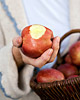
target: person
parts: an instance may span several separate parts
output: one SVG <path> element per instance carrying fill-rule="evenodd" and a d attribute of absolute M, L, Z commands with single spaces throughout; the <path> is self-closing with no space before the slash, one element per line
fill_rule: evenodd
<path fill-rule="evenodd" d="M 59 49 L 59 45 L 60 39 L 59 37 L 64 36 L 62 35 L 71 29 L 80 28 L 80 16 L 79 12 L 80 6 L 79 7 L 80 0 L 56 0 L 21 0 L 0 0 L 0 89 L 0 99 L 3 100 L 13 100 L 11 99 L 18 100 L 16 99 L 23 100 L 40 100 L 40 98 L 31 90 L 30 85 L 30 80 L 33 75 L 34 69 L 35 67 L 39 67 L 41 69 L 40 70 L 44 68 L 52 67 L 54 63 L 54 60 L 56 56 Z M 19 36 L 22 29 L 26 26 L 32 24 L 41 24 L 48 27 L 48 28 L 52 29 L 55 37 L 53 41 L 53 48 L 51 49 L 49 49 L 42 54 L 39 58 L 35 59 L 26 56 L 20 51 L 19 46 L 20 46 L 22 42 L 22 38 Z M 77 36 L 73 35 L 68 38 L 68 40 L 64 41 L 65 45 L 63 43 L 62 48 L 62 56 L 66 52 L 71 44 L 78 39 L 79 35 L 79 33 Z M 21 68 L 21 71 L 19 72 L 18 68 Z M 48 64 L 45 63 L 48 62 Z M 64 49 L 65 47 L 65 51 Z M 34 63 L 35 61 L 35 65 Z"/>

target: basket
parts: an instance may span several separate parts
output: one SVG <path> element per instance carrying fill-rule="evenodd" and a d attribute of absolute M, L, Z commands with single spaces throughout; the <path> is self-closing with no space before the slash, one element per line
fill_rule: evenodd
<path fill-rule="evenodd" d="M 30 85 L 33 90 L 41 99 L 42 100 L 80 100 L 80 76 L 74 78 L 62 80 L 61 81 L 57 81 L 50 83 L 38 83 L 36 80 L 36 76 L 37 75 L 33 76 L 31 80 Z M 62 57 L 61 58 L 60 52 L 60 48 L 57 56 L 57 60 L 54 66 L 52 66 L 56 69 L 60 64 L 64 63 L 64 58 L 66 54 Z M 75 29 L 73 30 L 72 30 L 68 32 L 63 36 L 62 37 L 60 41 L 60 47 L 62 42 L 67 36 L 68 36 L 75 33 L 78 34 L 76 33 L 80 33 L 80 29 Z M 80 73 L 80 68 L 79 70 L 79 75 Z"/>

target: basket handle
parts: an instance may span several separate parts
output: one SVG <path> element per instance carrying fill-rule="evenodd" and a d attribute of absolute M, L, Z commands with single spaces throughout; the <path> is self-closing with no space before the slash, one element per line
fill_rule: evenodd
<path fill-rule="evenodd" d="M 60 45 L 59 50 L 57 56 L 57 61 L 55 65 L 52 67 L 56 68 L 56 64 L 59 65 L 62 63 L 62 59 L 60 53 L 60 49 L 62 41 L 68 36 L 72 34 L 79 33 L 80 33 L 80 29 L 73 29 L 63 35 L 60 40 Z M 79 36 L 79 38 L 80 38 L 80 37 Z"/>

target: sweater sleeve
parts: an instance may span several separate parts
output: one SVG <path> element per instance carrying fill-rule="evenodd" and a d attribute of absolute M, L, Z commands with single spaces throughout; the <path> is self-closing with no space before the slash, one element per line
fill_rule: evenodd
<path fill-rule="evenodd" d="M 34 68 L 34 67 L 30 65 L 27 65 L 23 68 L 25 68 L 25 70 L 23 69 L 19 76 L 17 67 L 12 54 L 12 43 L 8 44 L 10 45 L 4 46 L 4 47 L 0 49 L 0 87 L 4 93 L 5 95 L 6 96 L 12 98 L 19 98 L 23 96 L 28 94 L 30 91 L 31 90 L 29 84 L 30 79 L 31 79 Z M 21 81 L 22 80 L 21 82 L 22 88 L 19 88 L 18 81 L 19 77 Z M 24 77 L 25 76 L 27 77 Z"/>

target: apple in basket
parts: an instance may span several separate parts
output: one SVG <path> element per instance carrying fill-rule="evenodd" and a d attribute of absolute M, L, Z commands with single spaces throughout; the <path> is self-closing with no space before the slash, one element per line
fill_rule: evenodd
<path fill-rule="evenodd" d="M 57 70 L 52 68 L 47 68 L 49 69 L 44 69 L 39 72 L 38 73 L 36 78 L 38 83 L 46 83 L 56 81 L 64 80 L 65 79 L 63 73 Z"/>
<path fill-rule="evenodd" d="M 72 45 L 69 50 L 69 52 L 71 59 L 72 63 L 78 66 L 80 66 L 80 41 L 78 41 Z"/>
<path fill-rule="evenodd" d="M 29 25 L 31 26 L 25 27 L 22 31 L 22 36 L 21 34 L 23 42 L 22 45 L 22 50 L 24 54 L 30 57 L 34 58 L 38 57 L 44 52 L 48 49 L 52 47 L 52 44 L 53 34 L 52 30 L 51 30 L 48 28 L 44 26 L 36 24 L 32 25 Z"/>
<path fill-rule="evenodd" d="M 72 78 L 80 76 L 78 75 L 72 75 L 70 76 L 66 79 L 71 79 Z"/>
<path fill-rule="evenodd" d="M 65 58 L 65 62 L 68 63 L 72 63 L 71 58 L 69 54 L 67 54 Z"/>
<path fill-rule="evenodd" d="M 65 63 L 66 64 L 61 64 L 57 69 L 63 73 L 66 78 L 70 76 L 76 74 L 74 75 L 78 74 L 78 70 L 77 67 L 71 64 Z"/>

